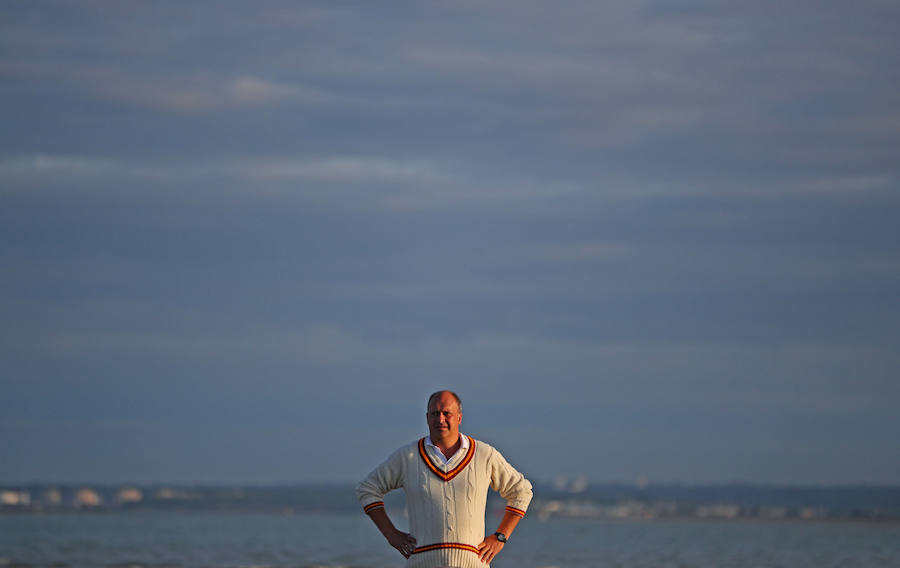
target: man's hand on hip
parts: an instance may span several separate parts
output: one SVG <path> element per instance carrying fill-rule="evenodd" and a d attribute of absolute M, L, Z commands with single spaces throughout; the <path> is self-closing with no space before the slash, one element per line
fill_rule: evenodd
<path fill-rule="evenodd" d="M 492 534 L 486 537 L 477 547 L 479 550 L 482 563 L 490 563 L 493 559 L 500 551 L 504 547 L 504 543 L 500 542 L 495 535 Z"/>
<path fill-rule="evenodd" d="M 405 558 L 409 558 L 416 546 L 416 539 L 409 534 L 398 530 L 395 530 L 391 535 L 387 537 L 389 544 L 399 551 Z"/>

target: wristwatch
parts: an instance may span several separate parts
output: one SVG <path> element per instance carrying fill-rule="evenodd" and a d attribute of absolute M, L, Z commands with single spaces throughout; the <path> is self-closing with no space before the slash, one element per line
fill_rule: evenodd
<path fill-rule="evenodd" d="M 502 543 L 506 543 L 507 539 L 506 535 L 499 531 L 494 533 L 494 535 L 497 539 L 498 541 Z"/>

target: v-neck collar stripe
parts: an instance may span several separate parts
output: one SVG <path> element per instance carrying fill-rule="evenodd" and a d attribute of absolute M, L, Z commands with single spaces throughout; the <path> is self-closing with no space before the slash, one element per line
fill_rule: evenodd
<path fill-rule="evenodd" d="M 448 472 L 444 472 L 435 465 L 425 449 L 425 437 L 420 439 L 418 444 L 419 454 L 426 466 L 437 476 L 445 482 L 452 480 L 456 476 L 470 463 L 474 456 L 476 444 L 474 438 L 467 437 L 470 443 L 468 451 L 459 465 L 458 465 Z"/>

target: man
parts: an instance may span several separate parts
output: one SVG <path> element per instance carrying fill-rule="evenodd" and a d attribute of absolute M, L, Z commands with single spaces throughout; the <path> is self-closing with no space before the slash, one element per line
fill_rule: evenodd
<path fill-rule="evenodd" d="M 458 432 L 462 417 L 462 405 L 458 396 L 450 391 L 438 391 L 429 397 L 426 413 L 429 435 L 394 452 L 387 460 L 372 471 L 357 487 L 356 491 L 363 508 L 390 544 L 407 559 L 407 568 L 483 568 L 502 550 L 519 521 L 524 516 L 532 497 L 532 486 L 524 476 L 509 465 L 500 453 L 489 445 Z M 402 487 L 406 495 L 411 534 L 399 531 L 385 512 L 383 498 L 386 493 Z M 484 520 L 488 486 L 498 492 L 507 503 L 504 515 L 495 533 L 485 536 Z"/>

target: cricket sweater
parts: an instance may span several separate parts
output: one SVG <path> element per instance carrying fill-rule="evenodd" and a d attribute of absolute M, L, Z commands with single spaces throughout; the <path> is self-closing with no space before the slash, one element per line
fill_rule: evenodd
<path fill-rule="evenodd" d="M 439 567 L 484 568 L 476 546 L 486 537 L 484 522 L 488 487 L 497 491 L 507 504 L 506 511 L 523 517 L 532 498 L 532 484 L 507 462 L 499 452 L 490 445 L 469 437 L 469 451 L 456 453 L 445 465 L 434 455 L 435 449 L 427 446 L 424 438 L 397 450 L 383 463 L 374 469 L 357 487 L 356 492 L 360 502 L 366 512 L 384 506 L 383 497 L 389 491 L 402 488 L 406 495 L 410 532 L 416 540 L 416 548 L 407 561 L 407 568 L 435 568 Z"/>

